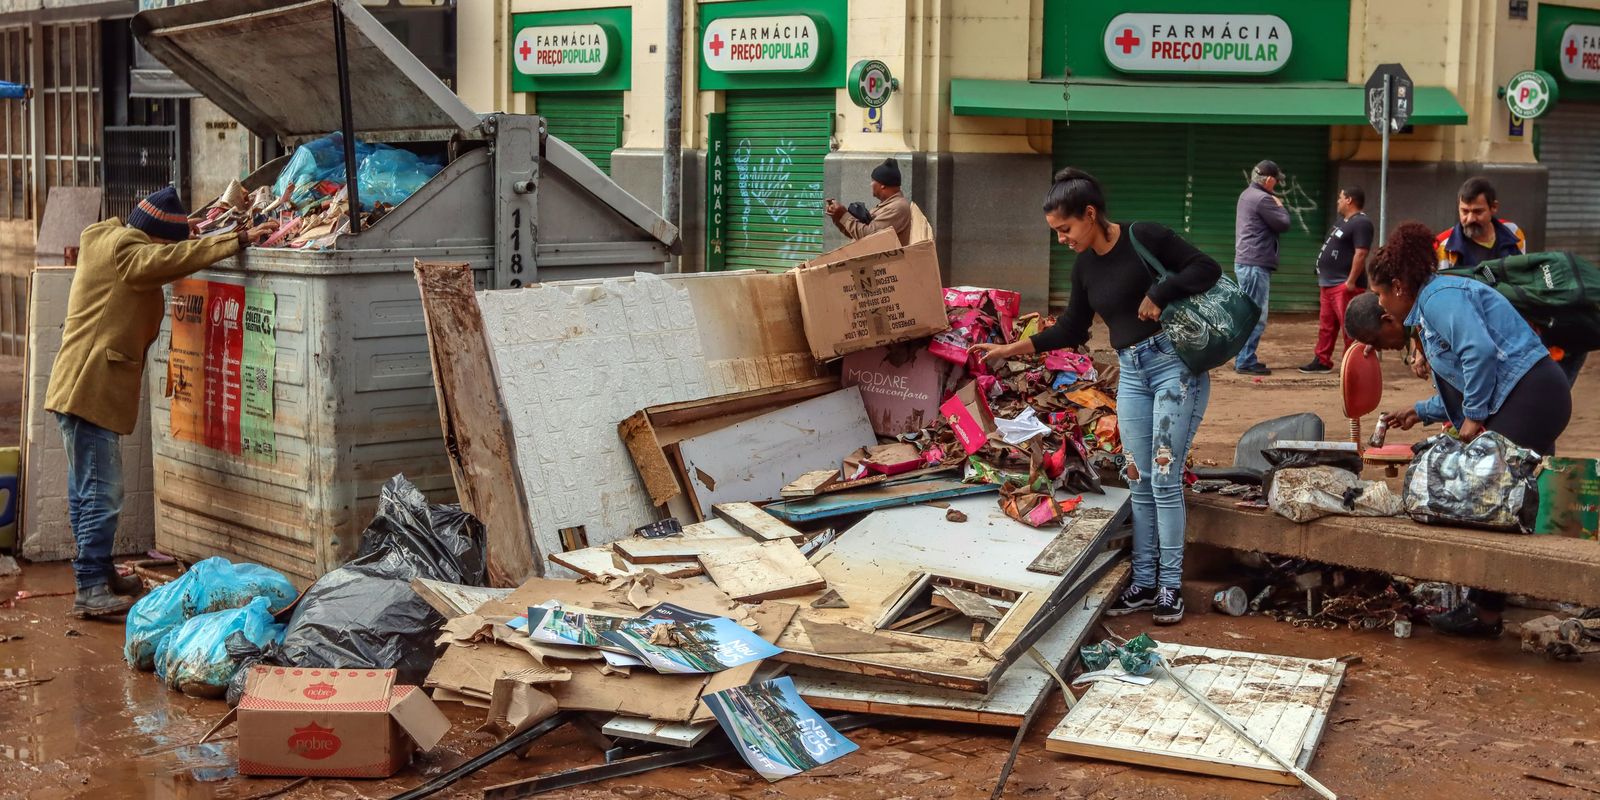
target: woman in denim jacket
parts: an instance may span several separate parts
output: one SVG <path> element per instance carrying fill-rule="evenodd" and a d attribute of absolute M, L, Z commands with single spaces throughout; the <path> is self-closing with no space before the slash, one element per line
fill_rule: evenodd
<path fill-rule="evenodd" d="M 1133 506 L 1133 582 L 1105 613 L 1114 616 L 1149 610 L 1157 625 L 1181 622 L 1184 612 L 1180 588 L 1186 524 L 1183 471 L 1191 443 L 1209 402 L 1209 375 L 1190 372 L 1159 324 L 1161 310 L 1172 301 L 1207 292 L 1222 275 L 1217 262 L 1169 229 L 1157 223 L 1118 224 L 1108 218 L 1101 184 L 1088 174 L 1070 166 L 1058 172 L 1044 202 L 1045 218 L 1060 242 L 1076 252 L 1069 305 L 1049 330 L 1011 344 L 978 344 L 971 350 L 991 362 L 1018 355 L 1079 346 L 1088 341 L 1092 320 L 1098 315 L 1109 328 L 1110 344 L 1118 351 L 1119 372 L 1117 420 L 1120 439 L 1130 462 L 1126 470 Z M 1134 236 L 1172 274 L 1158 282 L 1130 242 Z"/>
<path fill-rule="evenodd" d="M 1506 299 L 1486 284 L 1467 278 L 1436 275 L 1432 231 L 1420 223 L 1408 222 L 1398 226 L 1367 268 L 1377 307 L 1369 299 L 1347 310 L 1346 331 L 1353 338 L 1382 349 L 1400 349 L 1415 340 L 1432 371 L 1437 394 L 1410 407 L 1388 414 L 1390 425 L 1406 431 L 1417 424 L 1449 421 L 1466 442 L 1491 429 L 1517 445 L 1546 456 L 1554 454 L 1556 442 L 1571 418 L 1571 394 L 1565 375 L 1531 328 Z M 1474 590 L 1468 602 L 1429 621 L 1440 632 L 1461 635 L 1498 636 L 1504 595 Z"/>

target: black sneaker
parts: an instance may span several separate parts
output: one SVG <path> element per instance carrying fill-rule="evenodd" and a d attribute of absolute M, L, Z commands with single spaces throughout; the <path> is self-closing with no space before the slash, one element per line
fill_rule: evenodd
<path fill-rule="evenodd" d="M 1432 615 L 1428 618 L 1429 625 L 1438 633 L 1454 636 L 1482 638 L 1495 638 L 1501 635 L 1504 623 L 1500 620 L 1490 623 L 1480 619 L 1477 606 L 1470 602 L 1465 602 L 1444 613 Z"/>
<path fill-rule="evenodd" d="M 113 593 L 117 595 L 136 597 L 141 596 L 145 590 L 144 582 L 136 575 L 123 576 L 113 572 L 108 581 L 108 586 Z"/>
<path fill-rule="evenodd" d="M 73 607 L 69 613 L 73 617 L 83 619 L 122 614 L 129 610 L 134 602 L 132 598 L 113 594 L 108 585 L 100 584 L 89 588 L 77 590 Z"/>
<path fill-rule="evenodd" d="M 1307 374 L 1325 374 L 1333 372 L 1332 365 L 1322 363 L 1320 360 L 1315 359 L 1298 368 L 1299 372 Z"/>
<path fill-rule="evenodd" d="M 1152 609 L 1156 605 L 1158 590 L 1154 587 L 1142 587 L 1131 585 L 1123 593 L 1116 598 L 1111 607 L 1104 611 L 1104 615 L 1115 617 Z"/>
<path fill-rule="evenodd" d="M 1153 622 L 1160 625 L 1170 625 L 1179 623 L 1183 619 L 1185 607 L 1181 594 L 1177 589 L 1163 587 L 1158 590 L 1156 602 L 1152 617 Z"/>
<path fill-rule="evenodd" d="M 1235 367 L 1235 372 L 1239 374 L 1259 376 L 1268 376 L 1272 374 L 1272 370 L 1263 364 L 1259 363 L 1254 365 L 1243 367 Z"/>

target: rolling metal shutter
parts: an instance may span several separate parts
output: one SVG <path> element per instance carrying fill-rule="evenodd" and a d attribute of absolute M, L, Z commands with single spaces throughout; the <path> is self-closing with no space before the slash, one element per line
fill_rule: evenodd
<path fill-rule="evenodd" d="M 547 132 L 571 145 L 585 156 L 607 175 L 611 175 L 611 160 L 613 151 L 621 147 L 623 126 L 623 96 L 621 92 L 596 92 L 592 93 L 547 93 L 536 96 L 536 113 L 547 120 Z"/>
<path fill-rule="evenodd" d="M 1236 202 L 1253 165 L 1264 157 L 1276 161 L 1286 174 L 1280 190 L 1291 213 L 1291 228 L 1280 237 L 1280 266 L 1273 280 L 1271 308 L 1276 311 L 1309 311 L 1318 308 L 1314 263 L 1330 217 L 1327 183 L 1328 129 L 1311 126 L 1170 125 L 1126 123 L 1056 124 L 1053 161 L 1056 169 L 1070 164 L 1085 169 L 1103 182 L 1111 219 L 1121 222 L 1150 221 L 1167 224 L 1230 271 L 1233 257 Z M 1051 240 L 1051 308 L 1064 308 L 1070 290 L 1071 250 Z"/>
<path fill-rule="evenodd" d="M 815 92 L 729 92 L 726 97 L 728 167 L 724 187 L 727 200 L 726 269 L 786 270 L 823 252 L 823 161 L 829 151 L 836 100 L 834 91 Z"/>
<path fill-rule="evenodd" d="M 1539 162 L 1549 168 L 1549 179 L 1544 250 L 1571 251 L 1589 260 L 1600 259 L 1600 177 L 1600 103 L 1564 102 L 1556 104 L 1549 115 L 1535 121 L 1536 151 Z"/>

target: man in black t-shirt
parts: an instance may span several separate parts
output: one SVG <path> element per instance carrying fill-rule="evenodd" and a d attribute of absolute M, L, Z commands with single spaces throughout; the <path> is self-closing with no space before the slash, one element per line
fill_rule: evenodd
<path fill-rule="evenodd" d="M 1340 190 L 1336 207 L 1341 218 L 1333 227 L 1322 246 L 1316 264 L 1320 298 L 1319 332 L 1313 359 L 1298 370 L 1303 373 L 1314 374 L 1332 372 L 1334 346 L 1344 326 L 1345 312 L 1351 301 L 1366 290 L 1365 265 L 1375 237 L 1374 225 L 1363 210 L 1365 193 L 1360 187 L 1350 186 Z M 1345 350 L 1353 344 L 1346 334 Z"/>

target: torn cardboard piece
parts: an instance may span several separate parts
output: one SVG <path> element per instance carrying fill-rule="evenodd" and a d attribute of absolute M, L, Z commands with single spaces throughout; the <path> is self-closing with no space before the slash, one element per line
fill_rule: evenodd
<path fill-rule="evenodd" d="M 388 777 L 408 763 L 414 749 L 431 750 L 449 730 L 451 724 L 419 687 L 394 685 L 395 670 L 331 670 L 252 666 L 240 704 L 202 738 L 202 742 L 233 721 L 238 726 L 238 772 L 243 775 L 286 776 Z"/>
<path fill-rule="evenodd" d="M 822 362 L 863 350 L 929 336 L 948 328 L 940 274 L 934 243 L 927 241 L 899 248 L 897 236 L 883 237 L 883 231 L 807 262 L 792 272 L 799 295 L 805 334 L 813 355 Z M 893 248 L 871 252 L 875 247 Z"/>
<path fill-rule="evenodd" d="M 969 455 L 975 454 L 983 448 L 991 435 L 997 431 L 997 426 L 988 402 L 980 390 L 976 381 L 968 381 L 940 406 L 941 415 L 947 419 L 960 444 Z"/>

